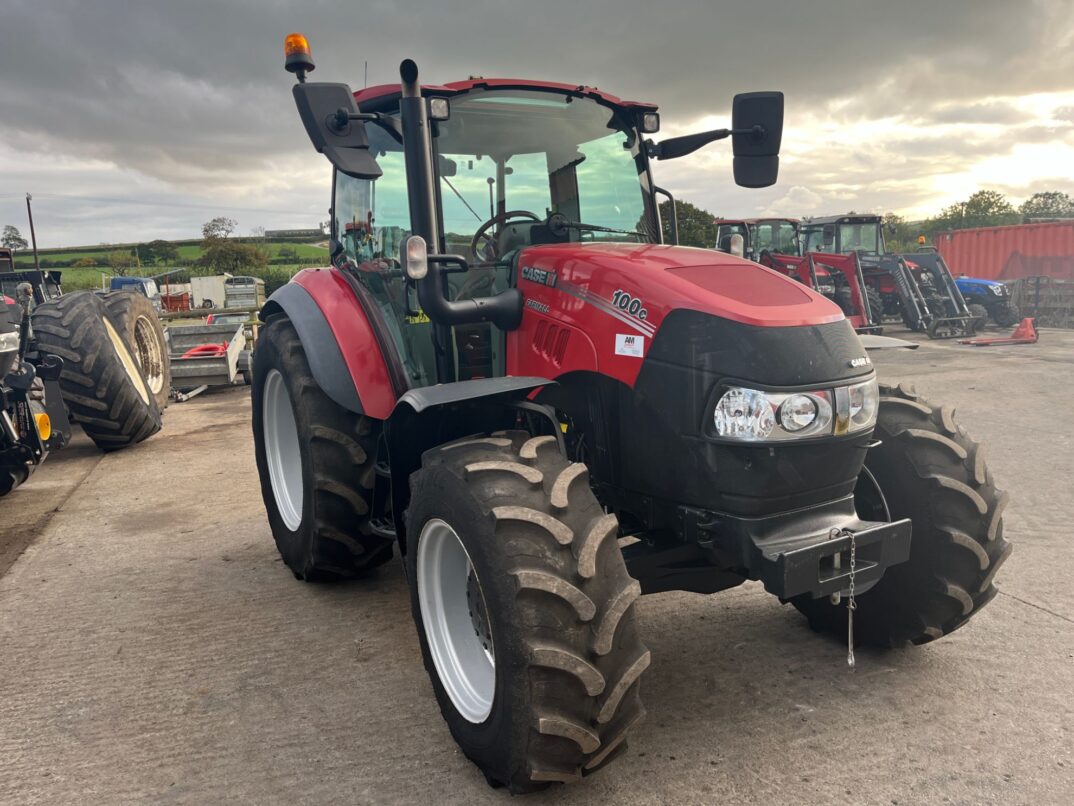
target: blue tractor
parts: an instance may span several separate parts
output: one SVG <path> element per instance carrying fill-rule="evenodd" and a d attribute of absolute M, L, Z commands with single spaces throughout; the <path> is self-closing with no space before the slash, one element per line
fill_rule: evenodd
<path fill-rule="evenodd" d="M 1020 321 L 1020 311 L 1012 299 L 1010 288 L 1002 282 L 962 275 L 956 278 L 956 285 L 969 306 L 981 306 L 999 327 L 1012 327 Z"/>

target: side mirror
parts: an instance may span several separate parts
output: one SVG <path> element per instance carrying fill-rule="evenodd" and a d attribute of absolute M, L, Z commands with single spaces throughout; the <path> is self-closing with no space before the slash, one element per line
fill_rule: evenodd
<path fill-rule="evenodd" d="M 823 244 L 827 246 L 834 244 L 835 238 L 835 230 L 834 226 L 830 224 L 827 224 L 823 226 L 822 236 Z"/>
<path fill-rule="evenodd" d="M 733 167 L 736 184 L 745 187 L 757 188 L 770 186 L 777 181 L 784 112 L 784 97 L 782 92 L 756 92 L 736 95 L 733 102 L 732 119 L 732 135 L 734 158 Z"/>
<path fill-rule="evenodd" d="M 349 119 L 345 124 L 339 125 L 339 112 L 344 111 L 350 115 L 358 115 L 358 109 L 350 89 L 345 83 L 307 83 L 294 84 L 293 93 L 300 116 L 312 143 L 317 151 L 324 154 L 337 169 L 352 177 L 360 179 L 377 179 L 383 174 L 370 150 L 364 121 Z"/>

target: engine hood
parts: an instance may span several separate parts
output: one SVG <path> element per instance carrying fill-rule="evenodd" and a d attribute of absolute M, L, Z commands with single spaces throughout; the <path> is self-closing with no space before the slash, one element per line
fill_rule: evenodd
<path fill-rule="evenodd" d="M 988 287 L 1005 285 L 1002 282 L 986 279 L 962 276 L 955 279 L 958 286 L 966 286 L 971 287 L 975 286 L 982 287 Z"/>
<path fill-rule="evenodd" d="M 678 246 L 642 244 L 573 244 L 537 245 L 523 250 L 519 256 L 519 288 L 528 299 L 532 295 L 551 300 L 554 289 L 625 323 L 644 335 L 652 335 L 665 316 L 673 310 L 691 310 L 762 328 L 819 325 L 839 321 L 845 317 L 837 305 L 794 279 L 753 262 L 718 251 Z"/>

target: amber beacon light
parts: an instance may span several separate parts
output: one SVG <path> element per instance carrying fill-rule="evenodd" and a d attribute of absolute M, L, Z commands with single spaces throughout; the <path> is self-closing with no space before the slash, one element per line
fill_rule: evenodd
<path fill-rule="evenodd" d="M 293 33 L 286 36 L 284 45 L 285 55 L 285 68 L 290 72 L 295 73 L 300 83 L 305 82 L 305 74 L 315 69 L 310 47 L 308 40 L 303 34 Z"/>

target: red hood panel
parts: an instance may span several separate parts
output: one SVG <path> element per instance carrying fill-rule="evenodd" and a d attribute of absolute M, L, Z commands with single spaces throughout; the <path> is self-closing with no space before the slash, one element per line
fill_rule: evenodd
<path fill-rule="evenodd" d="M 507 335 L 507 373 L 553 378 L 575 371 L 595 371 L 632 386 L 664 318 L 676 309 L 694 310 L 754 326 L 767 327 L 809 326 L 838 322 L 844 318 L 838 306 L 796 281 L 755 263 L 715 251 L 664 245 L 577 243 L 529 247 L 520 254 L 517 284 L 526 301 L 521 326 Z"/>
<path fill-rule="evenodd" d="M 673 267 L 667 271 L 696 285 L 704 290 L 752 307 L 785 307 L 809 304 L 811 300 L 803 285 L 797 283 L 789 284 L 773 273 L 755 272 L 736 266 L 723 265 L 711 266 Z"/>
<path fill-rule="evenodd" d="M 616 290 L 622 290 L 639 299 L 647 312 L 646 321 L 655 326 L 671 310 L 682 308 L 700 311 L 752 325 L 777 327 L 824 324 L 842 319 L 843 315 L 838 306 L 800 283 L 766 267 L 718 251 L 676 246 L 621 244 L 573 244 L 533 246 L 522 253 L 520 265 L 556 272 L 557 279 L 582 288 L 590 295 L 611 302 Z M 530 283 L 520 282 L 519 287 L 528 295 Z"/>

